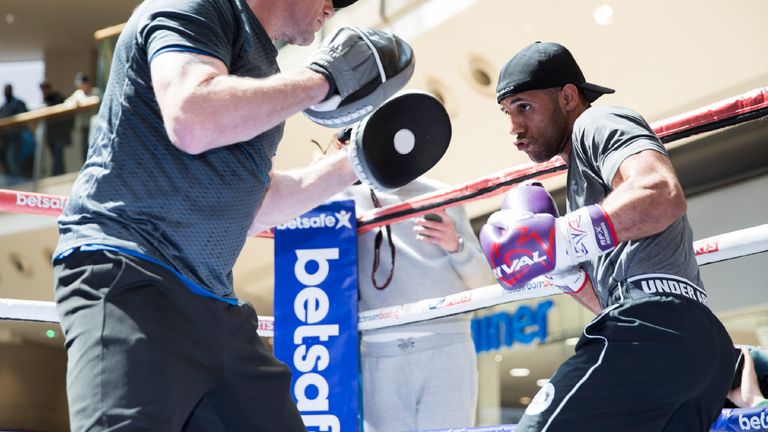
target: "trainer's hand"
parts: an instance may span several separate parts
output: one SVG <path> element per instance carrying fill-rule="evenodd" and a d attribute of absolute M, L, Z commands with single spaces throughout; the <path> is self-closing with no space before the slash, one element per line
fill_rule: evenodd
<path fill-rule="evenodd" d="M 416 234 L 416 239 L 429 243 L 434 244 L 440 247 L 448 253 L 453 253 L 458 251 L 460 246 L 459 241 L 459 235 L 456 231 L 454 223 L 450 217 L 443 209 L 432 213 L 441 217 L 441 221 L 432 220 L 422 217 L 415 219 L 415 225 L 413 230 Z"/>
<path fill-rule="evenodd" d="M 325 77 L 329 84 L 329 91 L 323 101 L 304 111 L 309 119 L 324 126 L 337 128 L 352 124 L 369 114 L 406 85 L 413 73 L 415 65 L 412 47 L 392 33 L 365 27 L 342 27 L 324 40 L 321 46 L 309 59 L 307 67 Z"/>

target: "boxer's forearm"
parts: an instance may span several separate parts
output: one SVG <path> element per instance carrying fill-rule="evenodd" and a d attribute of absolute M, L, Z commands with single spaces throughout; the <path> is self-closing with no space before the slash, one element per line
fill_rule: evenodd
<path fill-rule="evenodd" d="M 587 277 L 586 285 L 577 293 L 570 295 L 588 309 L 596 314 L 602 310 L 602 307 L 594 291 L 591 281 Z"/>

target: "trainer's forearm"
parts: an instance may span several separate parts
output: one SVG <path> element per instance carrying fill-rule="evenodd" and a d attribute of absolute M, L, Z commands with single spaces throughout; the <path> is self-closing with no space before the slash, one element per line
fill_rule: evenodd
<path fill-rule="evenodd" d="M 292 115 L 319 101 L 325 94 L 328 84 L 322 76 L 306 69 L 293 72 L 280 74 L 261 79 L 246 78 L 228 75 L 217 76 L 195 88 L 184 100 L 175 120 L 174 134 L 179 142 L 193 153 L 198 153 L 215 148 L 247 140 L 274 127 Z"/>
<path fill-rule="evenodd" d="M 345 152 L 338 152 L 318 160 L 306 167 L 284 172 L 273 172 L 271 182 L 260 207 L 249 230 L 249 235 L 255 235 L 264 230 L 289 220 L 317 206 L 353 184 L 357 179 Z"/>

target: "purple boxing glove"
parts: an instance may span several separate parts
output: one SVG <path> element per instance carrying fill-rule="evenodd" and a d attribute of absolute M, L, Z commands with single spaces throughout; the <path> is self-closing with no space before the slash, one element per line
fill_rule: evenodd
<path fill-rule="evenodd" d="M 555 203 L 539 182 L 521 185 L 509 191 L 505 199 L 501 210 L 493 214 L 480 232 L 480 243 L 493 270 L 501 285 L 508 289 L 514 289 L 541 275 L 549 275 L 548 279 L 565 292 L 576 293 L 586 284 L 586 275 L 580 268 L 579 263 L 589 260 L 612 250 L 618 242 L 607 215 L 598 205 L 581 208 L 558 219 Z"/>
<path fill-rule="evenodd" d="M 514 289 L 523 285 L 534 278 L 553 271 L 556 265 L 555 252 L 556 218 L 548 214 L 536 214 L 511 210 L 501 210 L 492 214 L 485 225 L 481 229 L 479 237 L 481 246 L 498 281 L 506 289 Z"/>
<path fill-rule="evenodd" d="M 522 183 L 522 184 L 509 190 L 505 196 L 501 208 L 503 210 L 513 210 L 523 212 L 529 212 L 535 214 L 546 213 L 558 218 L 559 213 L 554 200 L 540 182 L 534 181 Z"/>
<path fill-rule="evenodd" d="M 532 182 L 523 184 L 509 191 L 506 196 L 502 205 L 502 209 L 520 209 L 529 211 L 535 214 L 540 213 L 548 213 L 555 217 L 559 217 L 559 212 L 553 199 L 540 182 Z M 565 293 L 570 294 L 575 294 L 581 291 L 586 285 L 587 279 L 587 275 L 581 267 L 577 266 L 559 273 L 549 273 L 544 276 L 550 283 L 558 288 Z"/>

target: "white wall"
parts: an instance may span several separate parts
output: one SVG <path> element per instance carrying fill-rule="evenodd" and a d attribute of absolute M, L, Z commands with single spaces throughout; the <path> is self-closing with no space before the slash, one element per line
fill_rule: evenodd
<path fill-rule="evenodd" d="M 695 240 L 768 223 L 768 176 L 763 176 L 692 197 L 688 199 L 688 216 L 694 232 Z M 768 304 L 768 252 L 701 267 L 702 276 L 713 310 L 719 313 L 742 307 L 751 307 L 762 304 Z"/>
<path fill-rule="evenodd" d="M 42 94 L 39 85 L 44 78 L 45 66 L 42 60 L 34 61 L 11 62 L 0 62 L 0 86 L 5 86 L 5 84 L 12 84 L 14 91 L 14 96 L 19 99 L 25 102 L 29 110 L 43 106 Z M 0 96 L 0 104 L 4 103 L 4 97 Z"/>

